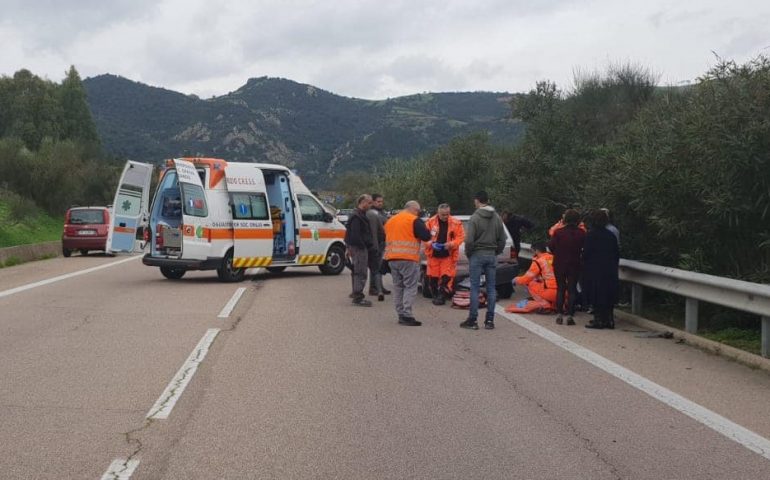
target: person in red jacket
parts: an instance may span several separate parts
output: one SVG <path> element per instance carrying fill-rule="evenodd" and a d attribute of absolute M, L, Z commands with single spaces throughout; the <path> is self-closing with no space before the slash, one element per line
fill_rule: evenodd
<path fill-rule="evenodd" d="M 459 257 L 459 248 L 465 237 L 463 226 L 461 221 L 450 215 L 450 205 L 443 203 L 438 206 L 437 213 L 426 222 L 426 227 L 431 233 L 431 239 L 424 243 L 425 252 L 427 259 L 427 273 L 434 305 L 443 305 L 446 299 L 452 296 L 454 289 L 454 281 L 456 273 L 456 267 Z"/>
<path fill-rule="evenodd" d="M 514 313 L 525 313 L 536 312 L 547 313 L 554 312 L 557 292 L 557 284 L 553 266 L 553 255 L 547 252 L 546 242 L 534 242 L 531 247 L 534 253 L 529 269 L 526 273 L 515 278 L 514 282 L 518 285 L 527 285 L 528 293 L 532 299 L 507 306 L 506 311 Z"/>
<path fill-rule="evenodd" d="M 583 229 L 579 228 L 580 215 L 578 211 L 573 209 L 568 209 L 564 214 L 563 222 L 564 226 L 555 231 L 548 245 L 554 256 L 553 264 L 557 282 L 556 310 L 557 314 L 556 324 L 564 324 L 563 315 L 567 314 L 567 325 L 575 325 L 573 316 L 575 309 L 574 303 L 578 293 L 577 286 L 580 274 L 582 251 L 586 233 Z"/>

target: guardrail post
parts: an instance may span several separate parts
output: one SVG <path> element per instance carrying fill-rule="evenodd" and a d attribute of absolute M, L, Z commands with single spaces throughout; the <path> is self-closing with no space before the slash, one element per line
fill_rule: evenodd
<path fill-rule="evenodd" d="M 762 324 L 761 327 L 761 354 L 763 357 L 770 358 L 770 317 L 764 315 L 761 319 Z"/>
<path fill-rule="evenodd" d="M 685 330 L 689 333 L 693 334 L 697 334 L 698 326 L 698 300 L 691 298 L 686 298 L 685 325 Z"/>
<path fill-rule="evenodd" d="M 632 314 L 637 315 L 641 315 L 642 310 L 643 292 L 643 287 L 638 284 L 632 284 L 631 301 L 631 306 Z"/>

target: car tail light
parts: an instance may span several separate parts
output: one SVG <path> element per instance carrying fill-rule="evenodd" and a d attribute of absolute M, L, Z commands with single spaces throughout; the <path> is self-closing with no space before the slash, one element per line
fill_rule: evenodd
<path fill-rule="evenodd" d="M 157 228 L 155 235 L 155 240 L 156 248 L 158 249 L 162 249 L 164 245 L 162 233 L 163 225 L 158 223 Z"/>

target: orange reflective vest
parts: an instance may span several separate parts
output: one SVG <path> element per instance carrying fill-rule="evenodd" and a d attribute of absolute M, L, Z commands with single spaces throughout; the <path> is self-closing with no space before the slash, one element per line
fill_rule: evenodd
<path fill-rule="evenodd" d="M 386 237 L 384 259 L 387 260 L 406 260 L 419 262 L 420 241 L 414 236 L 414 222 L 417 216 L 405 210 L 402 211 L 388 220 L 385 224 L 384 228 Z"/>
<path fill-rule="evenodd" d="M 523 275 L 516 277 L 515 282 L 520 285 L 526 285 L 533 281 L 538 280 L 542 281 L 547 289 L 557 289 L 557 284 L 553 268 L 553 254 L 545 252 L 535 256 L 532 260 L 529 270 Z"/>
<path fill-rule="evenodd" d="M 447 241 L 444 247 L 451 253 L 448 258 L 455 262 L 459 259 L 459 247 L 464 241 L 465 236 L 463 226 L 461 221 L 455 218 L 450 215 L 447 220 L 448 224 L 447 237 Z M 432 256 L 433 251 L 431 244 L 438 240 L 439 228 L 439 220 L 438 215 L 435 215 L 426 222 L 426 227 L 431 233 L 431 240 L 425 243 L 425 252 L 427 256 Z"/>

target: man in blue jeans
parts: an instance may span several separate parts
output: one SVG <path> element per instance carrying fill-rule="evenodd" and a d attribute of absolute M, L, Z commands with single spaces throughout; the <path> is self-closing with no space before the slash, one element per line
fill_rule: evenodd
<path fill-rule="evenodd" d="M 487 295 L 487 311 L 484 325 L 486 329 L 494 329 L 494 322 L 496 294 L 496 282 L 497 256 L 504 251 L 507 238 L 502 220 L 493 207 L 489 205 L 488 194 L 484 191 L 480 191 L 473 197 L 476 210 L 469 220 L 465 233 L 465 253 L 469 261 L 469 270 L 471 287 L 470 296 L 470 311 L 467 319 L 461 323 L 459 327 L 475 330 L 479 328 L 477 323 L 481 274 L 485 274 Z"/>

